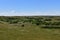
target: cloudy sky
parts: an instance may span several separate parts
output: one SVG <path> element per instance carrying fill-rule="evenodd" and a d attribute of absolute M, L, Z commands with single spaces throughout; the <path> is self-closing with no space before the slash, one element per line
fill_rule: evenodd
<path fill-rule="evenodd" d="M 25 16 L 38 15 L 59 15 L 60 17 L 60 0 L 0 0 L 0 16 Z"/>

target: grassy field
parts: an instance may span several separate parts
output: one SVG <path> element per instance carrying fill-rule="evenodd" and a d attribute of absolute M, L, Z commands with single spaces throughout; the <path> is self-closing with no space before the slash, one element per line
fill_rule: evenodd
<path fill-rule="evenodd" d="M 36 25 L 29 25 L 28 23 L 27 26 L 23 27 L 20 26 L 19 24 L 18 26 L 10 25 L 9 24 L 0 24 L 0 40 L 60 40 L 60 29 L 44 29 L 36 26 Z M 20 27 L 19 26 L 20 26 Z"/>
<path fill-rule="evenodd" d="M 41 25 L 38 25 L 38 26 L 34 24 L 28 23 L 29 22 L 25 23 L 24 22 L 24 27 L 21 26 L 21 24 L 11 24 L 4 22 L 6 23 L 0 23 L 0 40 L 60 40 L 60 29 L 51 29 L 45 28 L 41 28 Z"/>

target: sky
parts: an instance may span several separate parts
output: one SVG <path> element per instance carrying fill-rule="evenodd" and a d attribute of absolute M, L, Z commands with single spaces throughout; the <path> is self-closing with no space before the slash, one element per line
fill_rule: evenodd
<path fill-rule="evenodd" d="M 0 0 L 0 16 L 25 16 L 38 15 L 59 15 L 60 17 L 60 0 Z"/>

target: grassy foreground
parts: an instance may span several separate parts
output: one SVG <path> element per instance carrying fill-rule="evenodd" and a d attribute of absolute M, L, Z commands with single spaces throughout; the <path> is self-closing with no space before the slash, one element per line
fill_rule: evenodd
<path fill-rule="evenodd" d="M 38 27 L 35 25 L 30 24 L 29 26 L 29 24 L 25 24 L 25 27 L 21 27 L 20 25 L 16 25 L 4 24 L 0 24 L 0 40 L 60 40 L 60 29 L 45 29 Z M 26 27 L 26 25 L 27 25 L 27 26 Z M 19 26 L 20 26 L 20 27 L 19 28 Z"/>

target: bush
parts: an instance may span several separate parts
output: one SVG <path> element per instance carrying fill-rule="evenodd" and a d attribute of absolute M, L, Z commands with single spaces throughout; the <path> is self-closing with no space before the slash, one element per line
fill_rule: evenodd
<path fill-rule="evenodd" d="M 20 26 L 24 27 L 24 23 L 23 25 Z"/>
<path fill-rule="evenodd" d="M 36 25 L 41 25 L 38 23 L 36 23 Z"/>
<path fill-rule="evenodd" d="M 52 19 L 46 19 L 43 21 L 52 21 Z"/>

